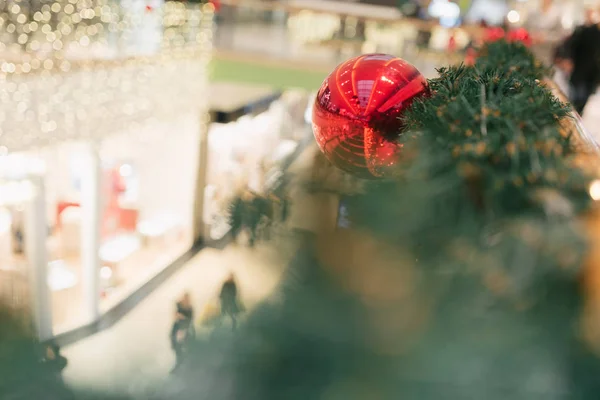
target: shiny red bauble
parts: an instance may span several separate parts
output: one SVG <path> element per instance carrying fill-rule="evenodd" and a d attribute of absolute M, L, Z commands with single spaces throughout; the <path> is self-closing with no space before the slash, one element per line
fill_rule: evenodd
<path fill-rule="evenodd" d="M 317 94 L 313 108 L 312 122 L 314 135 L 321 150 L 332 164 L 354 176 L 370 179 L 386 176 L 399 159 L 401 146 L 398 142 L 398 136 L 404 127 L 400 118 L 402 114 L 416 97 L 422 96 L 428 93 L 427 81 L 414 66 L 403 60 L 390 55 L 380 54 L 369 54 L 350 59 L 337 67 L 325 80 Z"/>

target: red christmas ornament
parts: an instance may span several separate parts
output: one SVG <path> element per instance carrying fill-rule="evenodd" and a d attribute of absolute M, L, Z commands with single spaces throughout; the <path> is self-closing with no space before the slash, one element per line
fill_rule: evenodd
<path fill-rule="evenodd" d="M 314 135 L 321 150 L 332 164 L 345 171 L 362 178 L 373 178 L 385 176 L 386 170 L 397 162 L 401 148 L 397 141 L 398 134 L 403 127 L 399 118 L 414 98 L 428 93 L 427 81 L 414 66 L 403 60 L 390 55 L 380 54 L 372 54 L 357 57 L 342 63 L 326 78 L 317 95 L 313 108 L 312 122 Z"/>
<path fill-rule="evenodd" d="M 507 40 L 510 42 L 522 42 L 526 47 L 530 47 L 532 44 L 532 39 L 528 31 L 524 28 L 517 28 L 517 29 L 510 31 L 507 36 Z"/>

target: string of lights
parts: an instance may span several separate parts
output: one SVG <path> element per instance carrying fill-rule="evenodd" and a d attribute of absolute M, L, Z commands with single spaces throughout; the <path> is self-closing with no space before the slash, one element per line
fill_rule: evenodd
<path fill-rule="evenodd" d="M 206 106 L 207 66 L 211 55 L 214 8 L 211 4 L 197 5 L 169 2 L 157 8 L 116 5 L 106 0 L 60 0 L 53 2 L 28 2 L 15 0 L 0 5 L 0 147 L 12 151 L 23 150 L 75 139 L 98 139 L 110 134 L 128 131 L 151 119 L 171 118 L 183 112 L 203 110 Z"/>

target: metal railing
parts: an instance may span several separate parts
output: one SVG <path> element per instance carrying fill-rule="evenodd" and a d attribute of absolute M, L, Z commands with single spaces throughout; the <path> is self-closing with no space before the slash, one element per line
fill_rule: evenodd
<path fill-rule="evenodd" d="M 460 61 L 462 55 L 448 51 L 449 36 L 454 35 L 460 47 L 481 35 L 481 28 L 476 26 L 466 26 L 459 29 L 447 29 L 433 22 L 404 17 L 394 8 L 352 4 L 352 8 L 340 9 L 325 1 L 252 1 L 222 0 L 216 17 L 217 25 L 215 46 L 219 51 L 252 54 L 257 56 L 308 61 L 315 63 L 337 63 L 343 59 L 367 52 L 380 52 L 393 54 L 415 62 L 426 58 L 436 63 Z"/>

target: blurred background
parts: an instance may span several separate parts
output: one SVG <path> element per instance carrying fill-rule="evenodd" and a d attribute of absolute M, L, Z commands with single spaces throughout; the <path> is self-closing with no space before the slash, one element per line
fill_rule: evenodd
<path fill-rule="evenodd" d="M 312 171 L 317 153 L 311 129 L 312 103 L 324 77 L 343 60 L 365 53 L 389 53 L 411 62 L 429 79 L 439 67 L 469 61 L 473 49 L 490 38 L 496 28 L 520 33 L 540 59 L 555 66 L 555 83 L 581 114 L 580 126 L 593 141 L 600 132 L 600 106 L 595 106 L 600 63 L 589 54 L 600 54 L 594 40 L 576 54 L 568 50 L 568 40 L 577 29 L 600 22 L 600 0 L 223 0 L 201 1 L 127 0 L 1 0 L 0 5 L 0 301 L 24 320 L 34 320 L 34 335 L 41 343 L 55 343 L 69 362 L 62 371 L 68 386 L 136 394 L 167 379 L 175 359 L 168 339 L 175 303 L 184 290 L 191 293 L 197 317 L 213 302 L 229 272 L 235 272 L 248 308 L 269 296 L 283 274 L 282 257 L 293 252 L 282 239 L 277 252 L 267 245 L 246 246 L 232 241 L 231 199 L 245 195 L 274 204 L 277 216 L 263 219 L 248 242 L 261 241 L 272 227 L 275 241 L 295 230 L 311 231 L 324 224 L 344 224 L 344 204 L 335 195 L 303 193 L 295 182 L 284 179 Z M 579 80 L 580 63 L 592 72 Z M 336 175 L 335 182 L 351 185 Z M 290 197 L 296 206 L 288 210 Z"/>

